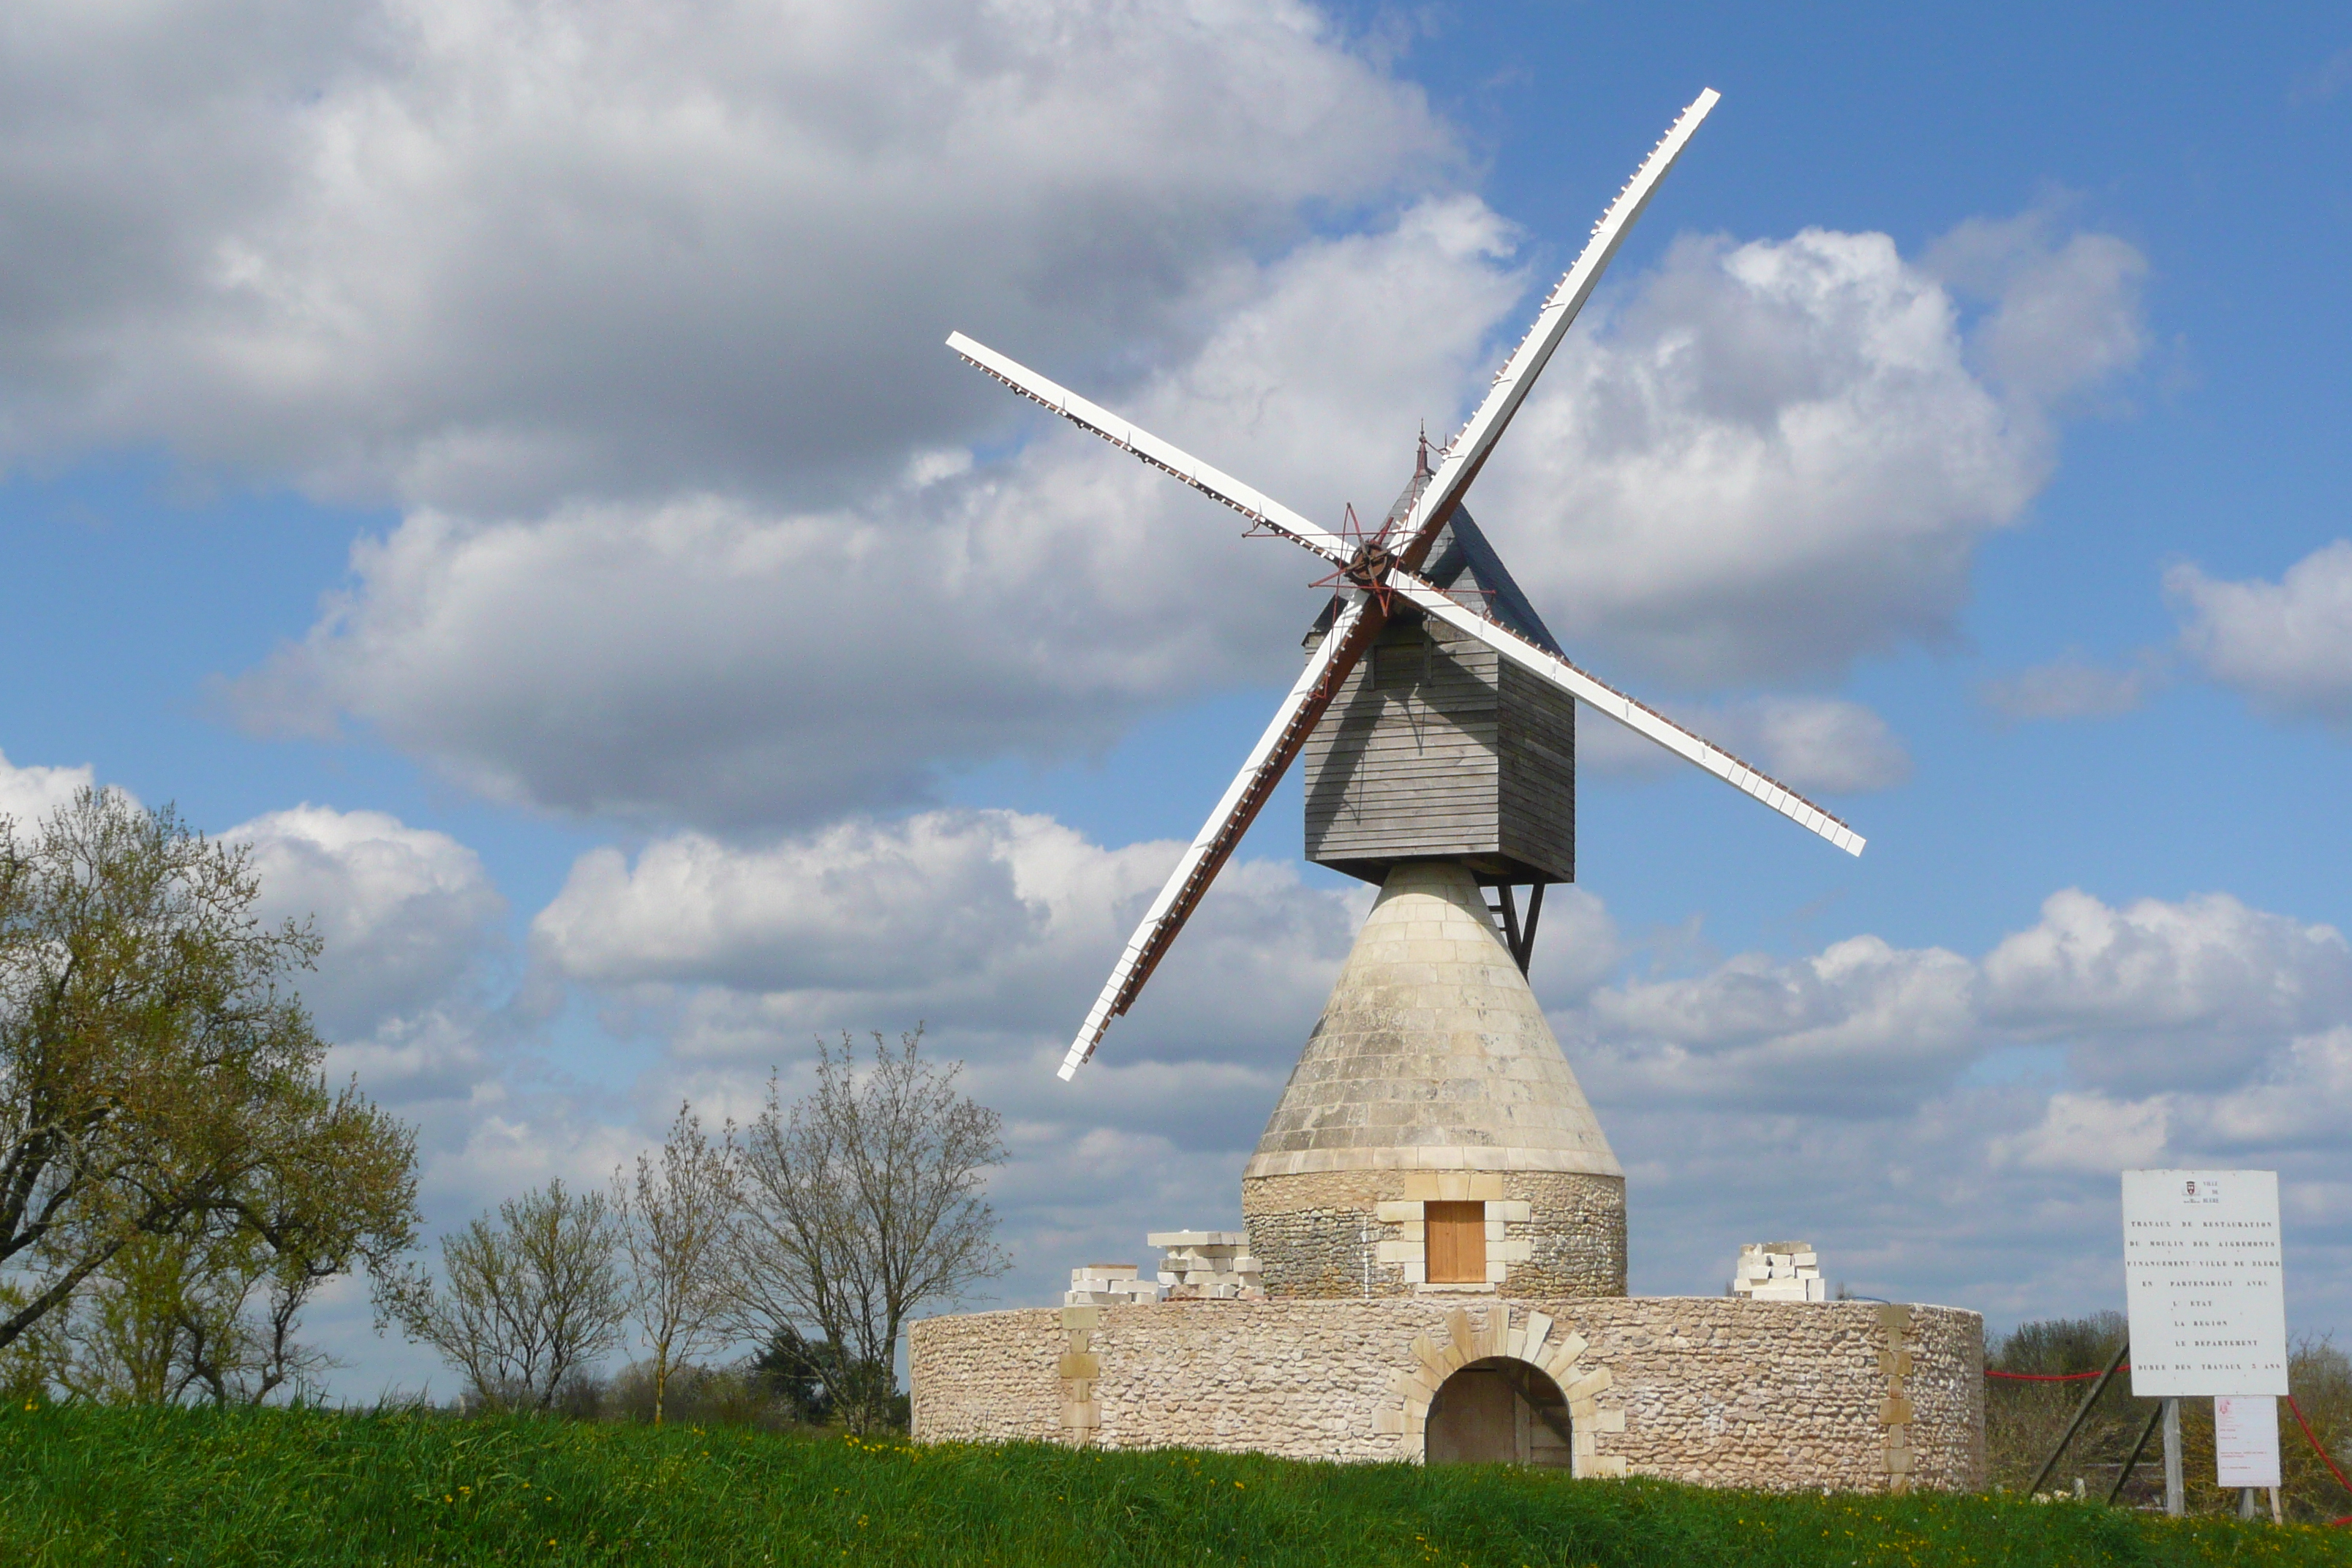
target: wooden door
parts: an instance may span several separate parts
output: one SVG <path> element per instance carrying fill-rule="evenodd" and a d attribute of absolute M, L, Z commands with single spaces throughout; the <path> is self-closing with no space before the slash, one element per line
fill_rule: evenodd
<path fill-rule="evenodd" d="M 1485 1203 L 1479 1202 L 1429 1202 L 1424 1206 L 1426 1279 L 1433 1283 L 1479 1283 L 1487 1280 Z"/>

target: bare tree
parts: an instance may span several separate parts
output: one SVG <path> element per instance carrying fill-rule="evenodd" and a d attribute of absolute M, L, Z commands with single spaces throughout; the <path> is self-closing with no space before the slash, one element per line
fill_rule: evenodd
<path fill-rule="evenodd" d="M 465 1375 L 477 1396 L 491 1406 L 546 1411 L 570 1378 L 618 1344 L 628 1305 L 626 1285 L 618 1260 L 621 1226 L 604 1193 L 572 1194 L 558 1179 L 542 1190 L 500 1203 L 496 1220 L 481 1215 L 441 1243 L 446 1284 L 438 1291 L 419 1269 L 387 1281 L 378 1288 L 379 1320 L 397 1323 L 409 1337 L 431 1345 Z"/>
<path fill-rule="evenodd" d="M 985 1170 L 1005 1159 L 999 1115 L 957 1091 L 959 1068 L 921 1059 L 919 1027 L 892 1050 L 877 1032 L 871 1068 L 860 1073 L 851 1038 L 845 1032 L 838 1051 L 821 1042 L 814 1090 L 785 1109 L 777 1077 L 772 1076 L 765 1109 L 746 1132 L 743 1163 L 747 1202 L 737 1232 L 732 1270 L 739 1327 L 765 1344 L 788 1329 L 804 1332 L 823 1347 L 813 1361 L 831 1403 L 854 1431 L 864 1432 L 885 1418 L 895 1390 L 895 1349 L 907 1319 L 921 1306 L 949 1301 L 1010 1266 L 994 1241 L 995 1217 L 981 1195 Z"/>
<path fill-rule="evenodd" d="M 625 1184 L 616 1171 L 614 1204 L 634 1276 L 634 1306 L 646 1345 L 652 1351 L 653 1420 L 661 1425 L 670 1375 L 683 1361 L 723 1337 L 731 1300 L 725 1271 L 729 1238 L 741 1193 L 731 1121 L 715 1144 L 703 1131 L 698 1116 L 683 1101 L 664 1143 L 658 1163 L 644 1153 L 636 1161 L 634 1182 Z"/>

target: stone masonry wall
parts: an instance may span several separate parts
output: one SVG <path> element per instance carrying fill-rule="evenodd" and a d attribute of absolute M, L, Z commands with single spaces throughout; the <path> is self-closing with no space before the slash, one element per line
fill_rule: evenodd
<path fill-rule="evenodd" d="M 1418 1258 L 1422 1238 L 1417 1225 L 1402 1213 L 1407 1204 L 1440 1198 L 1485 1200 L 1499 1231 L 1488 1255 L 1501 1265 L 1500 1292 L 1517 1298 L 1620 1296 L 1626 1290 L 1625 1189 L 1622 1177 L 1554 1172 L 1438 1172 L 1365 1170 L 1246 1177 L 1243 1184 L 1243 1211 L 1267 1293 L 1275 1297 L 1339 1298 L 1415 1294 L 1411 1260 Z"/>
<path fill-rule="evenodd" d="M 1528 1360 L 1559 1383 L 1572 1415 L 1579 1474 L 1646 1474 L 1716 1486 L 1868 1490 L 1980 1488 L 1984 1473 L 1981 1318 L 1958 1309 L 1695 1298 L 1554 1300 L 1425 1297 L 1360 1300 L 1171 1302 L 1146 1306 L 1027 1310 L 924 1320 L 910 1330 L 914 1436 L 920 1441 L 1047 1439 L 1127 1448 L 1191 1447 L 1345 1461 L 1417 1459 L 1429 1396 L 1456 1367 L 1497 1355 Z"/>

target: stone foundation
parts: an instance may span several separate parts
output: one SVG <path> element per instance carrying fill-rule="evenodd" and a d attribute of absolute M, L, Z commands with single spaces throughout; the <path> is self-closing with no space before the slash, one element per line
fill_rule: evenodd
<path fill-rule="evenodd" d="M 1416 1461 L 1423 1458 L 1430 1408 L 1456 1373 L 1501 1373 L 1528 1394 L 1549 1431 L 1569 1428 L 1574 1471 L 1590 1476 L 1640 1474 L 1718 1486 L 1870 1491 L 1978 1489 L 1984 1481 L 1982 1319 L 1958 1309 L 1702 1298 L 1540 1300 L 1423 1296 L 1328 1300 L 1210 1301 L 1002 1311 L 927 1319 L 909 1330 L 914 1437 L 920 1442 L 1050 1440 L 1121 1448 L 1189 1447 L 1324 1460 Z"/>
<path fill-rule="evenodd" d="M 1455 1172 L 1350 1170 L 1244 1178 L 1243 1209 L 1254 1252 L 1264 1264 L 1263 1282 L 1270 1297 L 1336 1298 L 1412 1295 L 1425 1289 L 1418 1207 L 1431 1199 L 1484 1201 L 1488 1214 L 1489 1282 L 1503 1295 L 1539 1299 L 1622 1297 L 1626 1287 L 1625 1196 L 1622 1176 L 1547 1171 Z"/>

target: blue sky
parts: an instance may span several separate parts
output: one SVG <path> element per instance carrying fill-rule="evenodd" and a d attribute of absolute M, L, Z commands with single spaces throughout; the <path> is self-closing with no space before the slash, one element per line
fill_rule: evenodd
<path fill-rule="evenodd" d="M 1816 791 L 1872 838 L 1854 862 L 1705 778 L 1656 768 L 1585 724 L 1579 893 L 1549 916 L 1536 984 L 1632 1177 L 1635 1289 L 1714 1292 L 1740 1241 L 1806 1234 L 1854 1289 L 2019 1317 L 2120 1305 L 2114 1171 L 2131 1163 L 2254 1165 L 2283 1172 L 2294 1327 L 2352 1328 L 2352 974 L 2343 824 L 2352 729 L 2352 581 L 2340 258 L 2352 248 L 2352 28 L 2338 12 L 1531 6 L 740 5 L 192 0 L 118 12 L 34 4 L 0 28 L 0 510 L 11 548 L 0 587 L 0 809 L 29 814 L 89 779 L 254 841 L 277 907 L 318 913 L 331 950 L 313 993 L 344 1068 L 421 1129 L 433 1229 L 551 1175 L 594 1180 L 646 1143 L 680 1096 L 739 1117 L 826 1031 L 928 1026 L 1009 1121 L 1016 1156 L 995 1189 L 1017 1265 L 1003 1298 L 1044 1301 L 1072 1263 L 1139 1253 L 1144 1230 L 1237 1219 L 1236 1175 L 1345 949 L 1363 894 L 1299 861 L 1296 784 L 1270 809 L 1175 957 L 1074 1089 L 1050 1070 L 1135 914 L 1288 683 L 1315 564 L 1021 405 L 938 345 L 961 328 L 1319 518 L 1383 507 L 1408 472 L 1415 426 L 1449 430 L 1639 157 L 1701 86 L 1724 94 L 1469 503 L 1574 658 Z M 313 1315 L 349 1394 L 439 1375 L 344 1290 Z"/>

